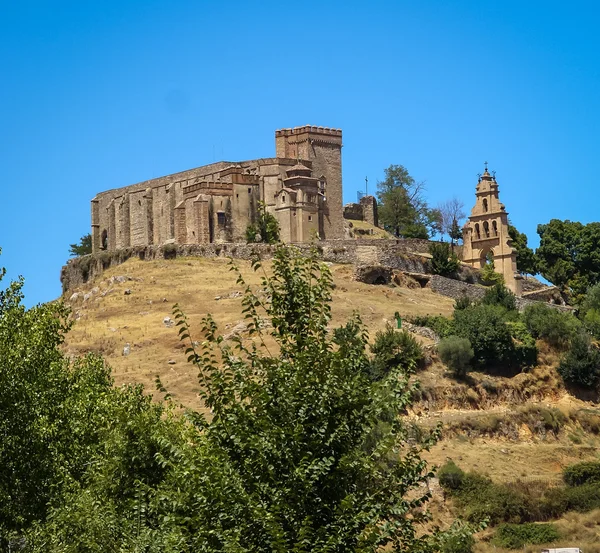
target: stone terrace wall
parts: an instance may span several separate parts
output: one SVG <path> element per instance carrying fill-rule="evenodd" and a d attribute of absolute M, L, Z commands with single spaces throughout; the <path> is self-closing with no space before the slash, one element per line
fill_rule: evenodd
<path fill-rule="evenodd" d="M 138 258 L 142 260 L 165 259 L 180 257 L 231 257 L 239 259 L 250 259 L 256 252 L 263 258 L 268 259 L 274 254 L 275 246 L 264 244 L 230 243 L 222 244 L 211 243 L 207 244 L 181 245 L 170 244 L 159 246 L 136 246 L 113 251 L 105 251 L 69 260 L 60 273 L 63 293 L 78 287 L 97 276 L 110 267 L 117 266 L 131 258 Z M 338 240 L 293 244 L 301 250 L 306 252 L 315 247 L 323 261 L 350 264 L 380 264 L 395 269 L 413 272 L 428 272 L 427 266 L 428 260 L 418 254 L 428 252 L 430 242 L 426 240 L 414 239 L 402 240 Z"/>
<path fill-rule="evenodd" d="M 482 286 L 470 284 L 436 275 L 431 275 L 429 282 L 429 287 L 434 291 L 442 295 L 455 299 L 459 299 L 466 296 L 475 301 L 482 299 L 486 292 L 486 288 Z M 528 305 L 540 303 L 539 300 L 516 297 L 517 308 L 521 311 Z M 547 303 L 548 306 L 564 311 L 572 311 L 572 307 Z"/>

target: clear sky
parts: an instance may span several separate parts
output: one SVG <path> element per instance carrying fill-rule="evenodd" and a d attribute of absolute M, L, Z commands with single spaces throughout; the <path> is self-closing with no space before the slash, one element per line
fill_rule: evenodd
<path fill-rule="evenodd" d="M 90 201 L 97 192 L 191 168 L 222 159 L 234 161 L 274 155 L 274 129 L 308 124 L 343 128 L 343 177 L 345 202 L 354 201 L 367 175 L 371 192 L 389 164 L 403 164 L 416 179 L 426 181 L 428 201 L 433 205 L 457 195 L 471 210 L 475 186 L 485 160 L 497 174 L 502 199 L 514 224 L 537 245 L 536 225 L 557 218 L 587 222 L 600 219 L 596 176 L 600 109 L 600 5 L 596 2 L 536 0 L 467 0 L 247 2 L 166 0 L 84 0 L 72 1 L 0 0 L 0 172 L 2 179 L 0 230 L 1 264 L 26 278 L 27 304 L 55 299 L 60 293 L 59 270 L 68 257 L 68 246 L 90 230 Z"/>

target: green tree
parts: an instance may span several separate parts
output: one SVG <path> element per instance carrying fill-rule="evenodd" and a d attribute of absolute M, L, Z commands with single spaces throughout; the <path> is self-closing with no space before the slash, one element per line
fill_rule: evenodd
<path fill-rule="evenodd" d="M 448 233 L 451 240 L 452 247 L 457 244 L 459 240 L 462 240 L 463 236 L 463 232 L 461 228 L 458 223 L 458 219 L 454 218 L 452 224 Z"/>
<path fill-rule="evenodd" d="M 92 238 L 90 232 L 81 237 L 79 243 L 71 244 L 69 250 L 70 256 L 77 256 L 77 257 L 93 253 L 92 252 Z"/>
<path fill-rule="evenodd" d="M 449 244 L 444 242 L 440 243 L 431 243 L 429 247 L 429 252 L 432 256 L 431 263 L 432 273 L 445 276 L 451 276 L 456 274 L 460 266 L 460 262 L 457 256 L 451 250 Z"/>
<path fill-rule="evenodd" d="M 452 249 L 459 239 L 462 239 L 462 231 L 459 224 L 465 217 L 466 215 L 464 211 L 464 203 L 454 196 L 453 198 L 438 205 L 438 209 L 441 215 L 441 225 L 442 233 L 448 235 L 451 241 Z"/>
<path fill-rule="evenodd" d="M 470 367 L 470 364 L 474 356 L 474 352 L 469 339 L 451 335 L 441 340 L 438 346 L 438 351 L 440 358 L 458 378 L 465 377 Z"/>
<path fill-rule="evenodd" d="M 268 335 L 277 345 L 277 356 L 266 355 L 239 339 L 232 344 L 222 341 L 211 318 L 204 320 L 205 342 L 200 352 L 190 347 L 190 360 L 197 366 L 205 389 L 204 402 L 213 412 L 212 420 L 202 423 L 207 441 L 239 481 L 246 514 L 237 519 L 238 542 L 244 551 L 374 551 L 388 543 L 397 551 L 427 551 L 432 546 L 427 536 L 417 537 L 416 525 L 424 516 L 415 510 L 426 502 L 428 493 L 418 492 L 409 500 L 404 493 L 426 479 L 425 463 L 418 457 L 421 447 L 410 442 L 399 414 L 409 405 L 412 386 L 407 383 L 411 367 L 391 367 L 387 376 L 374 382 L 368 377 L 367 334 L 358 318 L 336 334 L 335 349 L 328 331 L 332 285 L 331 272 L 313 256 L 306 258 L 293 249 L 280 247 L 275 254 L 272 277 L 262 279 L 267 300 L 257 297 L 240 276 L 239 283 L 247 288 L 243 302 L 251 335 L 260 342 Z M 176 313 L 182 336 L 189 337 L 189 328 L 181 311 Z M 263 317 L 272 320 L 272 329 L 263 330 Z"/>
<path fill-rule="evenodd" d="M 379 219 L 385 229 L 392 233 L 397 237 L 416 238 L 429 238 L 428 226 L 437 220 L 437 212 L 430 210 L 423 197 L 424 183 L 417 183 L 414 179 L 402 165 L 390 165 L 385 171 L 385 179 L 377 183 L 377 194 L 380 205 L 378 209 Z"/>
<path fill-rule="evenodd" d="M 535 253 L 527 244 L 527 237 L 524 233 L 520 233 L 509 221 L 508 232 L 512 242 L 512 246 L 516 252 L 516 261 L 518 273 L 525 274 L 534 275 L 538 273 L 538 261 Z"/>
<path fill-rule="evenodd" d="M 267 211 L 264 202 L 259 202 L 258 209 L 257 222 L 249 224 L 246 230 L 246 239 L 248 243 L 259 242 L 274 244 L 279 241 L 279 225 L 275 216 Z"/>
<path fill-rule="evenodd" d="M 600 223 L 591 223 L 584 225 L 578 222 L 564 221 L 553 219 L 547 224 L 538 226 L 537 231 L 540 237 L 540 245 L 536 251 L 539 262 L 539 269 L 542 276 L 554 284 L 575 303 L 582 300 L 588 288 L 600 282 L 600 254 L 597 246 L 600 241 Z"/>
<path fill-rule="evenodd" d="M 486 264 L 482 268 L 480 273 L 482 282 L 485 284 L 488 285 L 504 284 L 504 279 L 503 275 L 495 271 L 495 264 L 493 254 L 492 252 L 488 252 L 486 259 Z"/>
<path fill-rule="evenodd" d="M 600 353 L 596 347 L 592 344 L 589 335 L 584 332 L 579 332 L 572 338 L 570 348 L 567 352 L 561 359 L 558 370 L 564 381 L 570 384 L 578 385 L 589 388 L 592 388 L 596 386 L 600 377 Z"/>
<path fill-rule="evenodd" d="M 593 335 L 596 339 L 600 339 L 600 284 L 596 284 L 588 289 L 579 309 L 579 317 L 585 326 Z"/>
<path fill-rule="evenodd" d="M 517 307 L 515 294 L 507 288 L 501 283 L 497 283 L 488 289 L 487 289 L 481 301 L 483 304 L 490 305 L 498 305 L 509 311 L 516 311 Z"/>

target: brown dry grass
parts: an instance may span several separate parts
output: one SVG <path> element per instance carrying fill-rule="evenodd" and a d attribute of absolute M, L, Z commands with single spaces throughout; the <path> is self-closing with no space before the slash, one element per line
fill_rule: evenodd
<path fill-rule="evenodd" d="M 77 320 L 64 345 L 69 355 L 80 355 L 90 351 L 101 353 L 112 367 L 116 384 L 141 383 L 151 392 L 155 387 L 154 381 L 157 374 L 176 400 L 188 406 L 198 406 L 197 399 L 198 386 L 195 371 L 185 360 L 184 346 L 178 339 L 176 327 L 167 328 L 163 323 L 163 318 L 172 316 L 172 306 L 177 302 L 189 316 L 193 328 L 198 329 L 201 318 L 208 313 L 212 314 L 222 332 L 226 333 L 242 320 L 240 297 L 230 298 L 230 294 L 241 291 L 234 273 L 230 271 L 227 259 L 179 258 L 168 261 L 142 261 L 131 259 L 124 264 L 106 271 L 101 278 L 83 287 L 81 293 L 99 289 L 87 300 L 77 299 L 72 306 Z M 430 314 L 451 315 L 454 301 L 424 289 L 409 289 L 367 285 L 353 280 L 353 267 L 348 265 L 331 265 L 335 283 L 332 326 L 339 326 L 357 310 L 372 335 L 391 321 L 396 310 L 403 316 Z M 248 283 L 255 289 L 259 287 L 261 275 L 253 273 L 248 262 L 239 261 L 238 265 Z M 109 284 L 109 279 L 119 275 L 130 277 L 126 282 Z M 123 347 L 130 343 L 130 355 L 122 356 Z M 265 262 L 265 269 L 269 270 L 270 264 Z M 127 288 L 132 293 L 125 295 Z"/>

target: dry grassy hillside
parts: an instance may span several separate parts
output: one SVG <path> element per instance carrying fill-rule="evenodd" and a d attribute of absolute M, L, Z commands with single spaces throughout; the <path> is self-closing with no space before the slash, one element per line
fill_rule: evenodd
<path fill-rule="evenodd" d="M 422 392 L 410 415 L 417 424 L 431 427 L 441 420 L 444 424 L 443 437 L 427 456 L 430 461 L 441 466 L 450 457 L 462 468 L 488 474 L 498 482 L 557 481 L 564 466 L 581 460 L 598 459 L 600 413 L 594 405 L 578 400 L 566 393 L 556 372 L 556 353 L 541 348 L 539 367 L 508 379 L 473 372 L 467 382 L 457 382 L 448 375 L 443 365 L 437 360 L 419 376 Z M 197 329 L 202 316 L 211 313 L 225 334 L 243 330 L 241 311 L 241 289 L 226 259 L 179 258 L 168 261 L 130 261 L 109 271 L 64 300 L 71 304 L 77 321 L 65 344 L 68 354 L 77 355 L 90 351 L 100 352 L 112 367 L 116 383 L 140 382 L 152 393 L 156 374 L 176 399 L 185 405 L 198 407 L 196 373 L 185 361 L 184 347 L 178 340 L 176 327 L 163 322 L 171 313 L 173 304 L 179 303 Z M 353 266 L 331 265 L 335 284 L 332 326 L 339 326 L 357 310 L 369 329 L 371 337 L 388 322 L 392 322 L 395 310 L 403 316 L 430 314 L 451 315 L 454 302 L 427 289 L 368 285 L 353 280 Z M 559 522 L 569 540 L 576 540 L 586 553 L 600 552 L 599 513 L 583 515 L 569 515 Z M 450 521 L 455 514 L 438 489 L 434 489 L 432 509 L 438 522 Z M 238 261 L 239 268 L 253 288 L 259 289 L 261 275 L 252 272 L 248 262 Z M 477 545 L 479 552 L 501 551 L 483 541 Z M 122 354 L 128 344 L 129 354 Z"/>
<path fill-rule="evenodd" d="M 190 406 L 196 404 L 196 376 L 185 360 L 184 348 L 178 339 L 176 327 L 165 325 L 164 319 L 171 316 L 173 304 L 178 303 L 188 315 L 194 327 L 206 313 L 211 313 L 225 334 L 238 330 L 243 322 L 241 312 L 241 289 L 226 259 L 178 258 L 174 260 L 144 262 L 132 259 L 120 266 L 106 271 L 101 278 L 76 291 L 76 297 L 71 300 L 72 291 L 66 300 L 72 307 L 77 320 L 65 343 L 69 354 L 77 355 L 90 351 L 101 353 L 112 367 L 116 383 L 140 382 L 153 391 L 155 375 L 160 375 L 162 381 L 178 401 Z M 335 283 L 332 326 L 339 326 L 357 310 L 373 335 L 394 317 L 395 310 L 403 316 L 428 313 L 451 314 L 454 302 L 425 289 L 393 288 L 363 284 L 352 280 L 353 268 L 348 265 L 331 265 Z M 258 289 L 261 274 L 253 273 L 248 262 L 239 261 L 238 265 L 248 283 Z M 124 347 L 129 343 L 129 355 L 123 355 Z M 269 262 L 264 268 L 269 271 Z"/>

